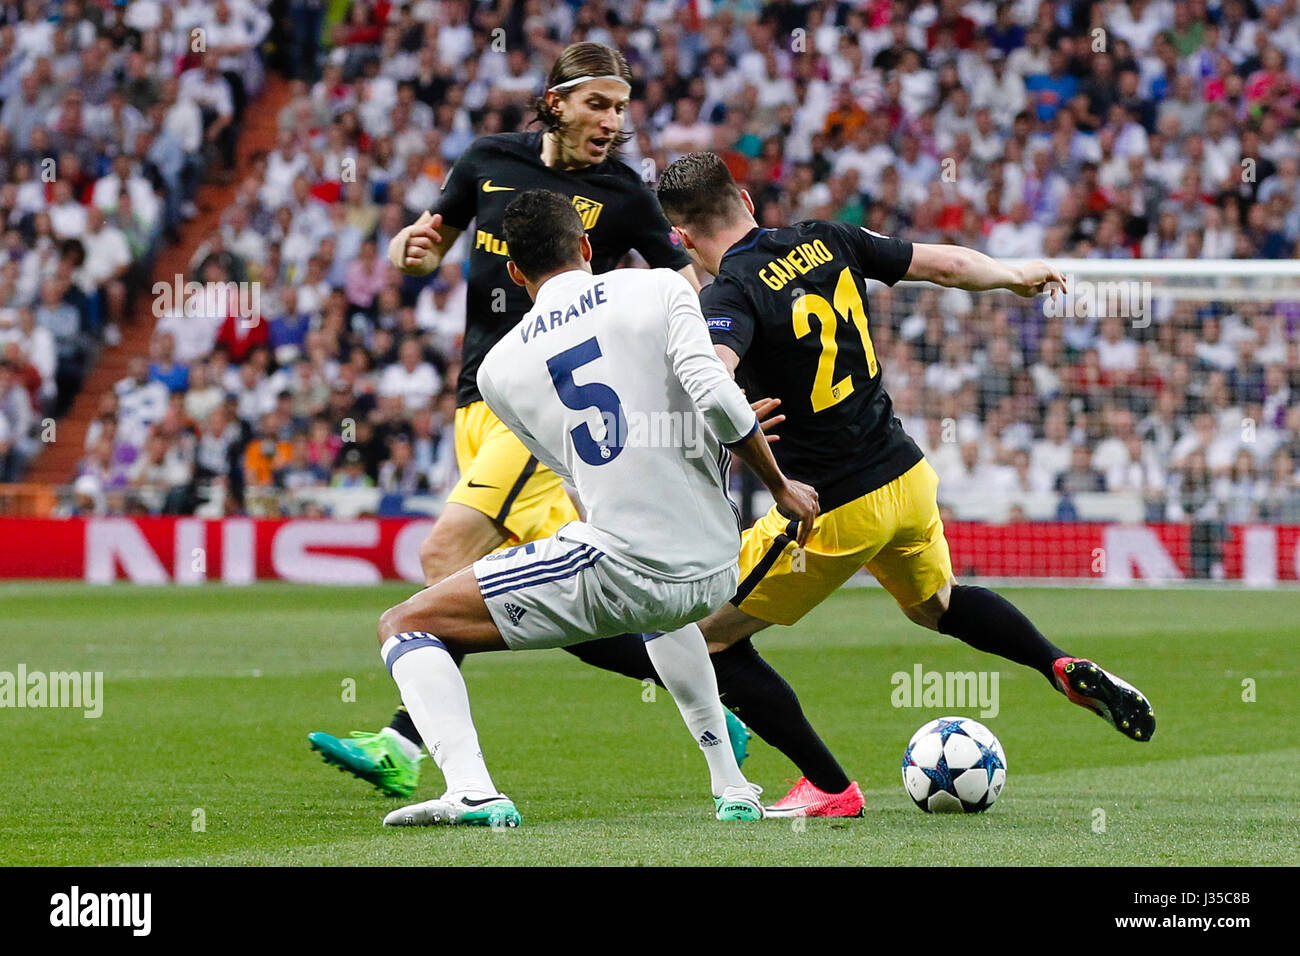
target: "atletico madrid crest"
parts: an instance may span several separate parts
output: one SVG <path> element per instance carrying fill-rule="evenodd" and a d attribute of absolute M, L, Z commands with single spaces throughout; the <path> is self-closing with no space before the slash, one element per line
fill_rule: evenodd
<path fill-rule="evenodd" d="M 580 216 L 584 230 L 590 230 L 594 227 L 603 208 L 604 204 L 575 194 L 572 198 L 572 203 Z"/>

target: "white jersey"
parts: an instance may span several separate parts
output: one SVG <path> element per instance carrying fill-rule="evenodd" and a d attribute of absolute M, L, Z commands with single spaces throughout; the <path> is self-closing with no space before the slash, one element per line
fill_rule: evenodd
<path fill-rule="evenodd" d="M 719 446 L 745 440 L 759 425 L 746 399 L 713 349 L 696 293 L 684 277 L 669 269 L 626 269 L 595 275 L 577 269 L 557 275 L 542 284 L 532 310 L 487 353 L 476 379 L 487 405 L 541 462 L 572 482 L 587 513 L 587 522 L 565 526 L 564 537 L 583 542 L 659 578 L 678 581 L 699 579 L 736 564 L 739 545 L 739 519 L 725 492 L 726 451 Z"/>

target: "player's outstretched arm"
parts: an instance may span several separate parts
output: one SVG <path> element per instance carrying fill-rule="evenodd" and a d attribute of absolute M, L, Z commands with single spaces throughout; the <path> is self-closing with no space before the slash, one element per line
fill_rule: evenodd
<path fill-rule="evenodd" d="M 1055 296 L 1056 290 L 1065 291 L 1065 276 L 1045 261 L 1036 260 L 1016 266 L 1009 265 L 968 247 L 953 245 L 917 243 L 913 245 L 912 262 L 904 278 L 909 280 L 928 281 L 942 286 L 974 291 L 1005 289 L 1023 297 L 1033 297 L 1045 291 Z"/>
<path fill-rule="evenodd" d="M 405 274 L 418 277 L 430 274 L 440 266 L 444 256 L 460 235 L 462 231 L 443 223 L 441 215 L 425 211 L 414 223 L 399 231 L 389 243 L 388 258 L 391 264 Z"/>

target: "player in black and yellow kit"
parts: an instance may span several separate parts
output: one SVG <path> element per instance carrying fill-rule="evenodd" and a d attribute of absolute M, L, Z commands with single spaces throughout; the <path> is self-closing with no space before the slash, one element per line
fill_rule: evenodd
<path fill-rule="evenodd" d="M 532 307 L 527 295 L 507 274 L 508 251 L 501 229 L 505 206 L 522 191 L 542 188 L 572 197 L 592 245 L 594 272 L 609 271 L 632 248 L 652 266 L 679 270 L 698 288 L 688 255 L 679 247 L 649 188 L 632 169 L 611 154 L 624 135 L 621 126 L 630 91 L 630 73 L 620 54 L 598 43 L 572 45 L 555 64 L 541 111 L 558 125 L 546 130 L 484 136 L 471 145 L 453 166 L 436 207 L 393 239 L 389 259 L 409 275 L 429 274 L 472 221 L 475 226 L 469 258 L 467 309 L 455 422 L 456 452 L 461 477 L 420 554 L 427 578 L 441 579 L 502 544 L 543 538 L 577 515 L 557 476 L 538 463 L 488 410 L 477 389 L 476 374 L 484 355 Z"/>
<path fill-rule="evenodd" d="M 844 223 L 812 220 L 777 229 L 759 229 L 748 193 L 738 189 L 722 161 L 712 153 L 691 153 L 670 165 L 657 185 L 659 202 L 698 264 L 717 278 L 701 293 L 703 311 L 719 356 L 755 393 L 779 400 L 785 420 L 773 451 L 784 472 L 818 490 L 821 513 L 804 549 L 795 548 L 789 521 L 774 509 L 743 534 L 737 595 L 701 625 L 713 653 L 734 648 L 770 624 L 793 624 L 865 566 L 913 621 L 1036 669 L 1071 700 L 1099 713 L 1132 739 L 1147 741 L 1155 729 L 1150 704 L 1139 692 L 1090 661 L 1072 657 L 1052 644 L 1010 603 L 992 591 L 955 582 L 937 502 L 938 477 L 894 415 L 871 340 L 864 281 L 922 280 L 972 291 L 1004 289 L 1028 298 L 1064 285 L 1063 276 L 1043 261 L 1012 267 L 960 246 L 915 244 Z M 842 774 L 828 782 L 803 780 L 773 810 L 801 814 L 861 803 Z"/>
<path fill-rule="evenodd" d="M 631 71 L 620 53 L 599 43 L 576 43 L 565 49 L 552 68 L 543 97 L 535 105 L 544 130 L 484 136 L 472 144 L 453 166 L 436 207 L 394 236 L 388 251 L 391 263 L 410 276 L 432 274 L 454 242 L 474 222 L 469 268 L 466 325 L 454 428 L 460 478 L 419 553 L 426 581 L 431 586 L 498 548 L 548 537 L 578 515 L 558 476 L 539 463 L 487 407 L 476 388 L 476 373 L 485 354 L 532 307 L 528 295 L 507 274 L 508 251 L 501 228 L 506 205 L 522 191 L 541 188 L 571 197 L 593 247 L 592 271 L 609 271 L 633 248 L 653 267 L 675 268 L 699 289 L 693 266 L 644 181 L 613 154 L 628 135 L 622 128 L 631 90 Z M 794 694 L 776 672 L 756 656 L 735 667 L 722 660 L 718 679 L 738 760 L 744 760 L 748 731 L 732 712 L 742 705 L 773 731 L 770 741 L 799 764 L 805 753 L 824 753 L 824 747 L 802 715 L 792 716 L 786 703 Z M 406 710 L 399 709 L 388 729 L 341 739 L 320 731 L 308 735 L 313 748 L 333 764 L 395 795 L 409 795 L 418 783 L 421 739 Z M 586 662 L 633 678 L 658 680 L 640 635 L 626 635 L 565 648 Z"/>

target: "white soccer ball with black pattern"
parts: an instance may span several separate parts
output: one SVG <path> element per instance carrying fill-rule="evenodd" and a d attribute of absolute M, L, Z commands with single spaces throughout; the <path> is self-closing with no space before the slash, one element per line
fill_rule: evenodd
<path fill-rule="evenodd" d="M 927 812 L 942 813 L 975 813 L 987 810 L 997 799 L 1006 781 L 1007 763 L 1002 746 L 994 734 L 982 724 L 969 718 L 950 716 L 938 718 L 924 725 L 911 738 L 903 755 L 902 774 L 906 790 L 918 807 Z"/>

